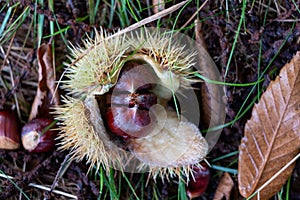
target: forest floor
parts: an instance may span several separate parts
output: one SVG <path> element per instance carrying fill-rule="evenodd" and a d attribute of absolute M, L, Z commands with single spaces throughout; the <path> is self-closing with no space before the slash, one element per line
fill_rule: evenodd
<path fill-rule="evenodd" d="M 246 121 L 250 118 L 252 109 L 257 95 L 261 93 L 278 74 L 280 70 L 300 49 L 300 1 L 247 1 L 209 1 L 198 11 L 203 1 L 192 1 L 184 7 L 160 19 L 147 24 L 146 26 L 181 29 L 181 32 L 194 38 L 194 21 L 197 17 L 202 22 L 202 33 L 208 52 L 216 64 L 224 82 L 238 85 L 224 85 L 227 99 L 226 110 L 226 123 L 230 124 L 223 129 L 219 140 L 206 159 L 214 165 L 229 169 L 237 170 L 238 162 L 238 149 Z M 0 21 L 1 33 L 7 33 L 1 36 L 0 46 L 7 52 L 11 49 L 7 57 L 14 69 L 14 80 L 17 87 L 7 91 L 1 88 L 1 103 L 7 107 L 13 107 L 15 103 L 14 93 L 20 98 L 21 120 L 23 124 L 27 121 L 31 105 L 34 99 L 37 85 L 37 62 L 36 51 L 39 43 L 48 43 L 51 33 L 54 46 L 57 77 L 61 75 L 64 69 L 63 62 L 67 61 L 68 50 L 65 41 L 69 41 L 74 44 L 80 44 L 85 36 L 101 26 L 108 31 L 112 31 L 124 28 L 154 14 L 152 2 L 146 1 L 66 1 L 54 1 L 54 13 L 51 8 L 52 0 L 36 6 L 35 1 L 23 0 L 18 3 L 14 1 L 0 1 Z M 137 197 L 141 199 L 180 199 L 177 179 L 166 182 L 150 180 L 146 186 L 147 174 L 126 174 L 126 178 L 116 171 L 105 179 L 101 179 L 102 173 L 96 175 L 92 172 L 87 174 L 88 168 L 84 161 L 80 162 L 73 161 L 70 165 L 55 189 L 74 195 L 81 199 L 112 199 L 111 190 L 115 191 L 121 199 L 137 199 L 132 193 L 131 187 L 135 189 Z M 15 179 L 0 178 L 0 199 L 44 199 L 70 199 L 70 197 L 53 193 L 49 194 L 44 190 L 33 187 L 32 183 L 44 186 L 51 187 L 59 169 L 68 152 L 53 151 L 49 153 L 31 154 L 22 149 L 12 151 L 0 150 L 0 172 Z M 285 185 L 279 193 L 272 198 L 276 199 L 285 199 L 287 191 L 291 200 L 300 200 L 300 161 L 298 161 L 290 179 L 289 188 Z M 207 189 L 203 195 L 196 199 L 213 199 L 217 186 L 224 171 L 211 168 L 211 178 Z M 231 193 L 231 199 L 243 199 L 238 190 L 237 175 L 229 173 L 235 185 Z M 4 70 L 4 60 L 5 54 L 0 53 L 1 78 L 10 80 L 9 72 Z M 15 24 L 17 31 L 12 30 L 5 32 L 8 28 L 20 15 L 24 20 L 19 24 Z M 263 78 L 264 79 L 259 85 L 244 87 L 237 84 L 255 82 Z M 171 7 L 179 1 L 167 1 L 165 8 Z M 10 13 L 7 26 L 2 27 L 7 13 Z M 232 155 L 214 162 L 212 160 L 225 155 Z M 94 14 L 90 14 L 91 2 L 95 3 L 93 7 Z M 192 19 L 186 26 L 185 23 L 190 19 Z M 195 19 L 191 17 L 196 13 Z"/>

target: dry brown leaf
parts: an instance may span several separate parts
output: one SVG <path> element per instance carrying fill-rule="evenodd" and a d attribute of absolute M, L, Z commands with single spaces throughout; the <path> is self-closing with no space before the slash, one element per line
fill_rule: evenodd
<path fill-rule="evenodd" d="M 225 117 L 225 111 L 224 90 L 222 85 L 211 83 L 205 81 L 201 83 L 201 127 L 205 129 L 211 128 L 215 127 L 224 123 Z M 222 82 L 219 71 L 217 69 L 214 62 L 210 56 L 205 49 L 206 46 L 202 35 L 201 25 L 197 19 L 195 22 L 195 27 L 196 43 L 198 51 L 198 56 L 200 57 L 198 65 L 201 71 L 201 75 L 208 79 L 215 81 Z M 218 130 L 214 131 L 210 131 L 205 137 L 211 148 L 215 145 L 215 143 L 218 139 L 219 134 Z"/>
<path fill-rule="evenodd" d="M 55 73 L 53 65 L 52 49 L 50 44 L 42 44 L 39 48 L 37 52 L 39 72 L 39 76 L 37 92 L 32 106 L 31 111 L 29 118 L 29 121 L 37 117 L 49 117 L 49 113 L 50 109 L 53 105 L 58 105 L 59 103 L 59 96 L 57 92 L 55 92 L 56 84 Z"/>
<path fill-rule="evenodd" d="M 300 52 L 297 52 L 292 61 L 284 66 L 276 80 L 272 82 L 262 96 L 258 104 L 254 106 L 251 119 L 246 122 L 245 131 L 239 150 L 240 151 L 239 158 L 238 173 L 239 191 L 244 197 L 248 197 L 267 181 L 293 158 L 298 153 L 300 144 Z M 260 199 L 268 199 L 278 192 L 292 172 L 294 165 L 291 165 L 260 192 Z"/>
<path fill-rule="evenodd" d="M 231 191 L 234 186 L 234 183 L 230 175 L 226 172 L 225 172 L 222 177 L 217 189 L 214 196 L 213 200 L 223 200 L 224 196 L 226 200 L 229 200 L 230 198 Z"/>
<path fill-rule="evenodd" d="M 201 45 L 203 48 L 207 50 L 207 46 L 205 42 L 203 34 L 202 23 L 200 19 L 198 18 L 197 18 L 194 23 L 195 25 L 195 37 L 197 44 Z"/>

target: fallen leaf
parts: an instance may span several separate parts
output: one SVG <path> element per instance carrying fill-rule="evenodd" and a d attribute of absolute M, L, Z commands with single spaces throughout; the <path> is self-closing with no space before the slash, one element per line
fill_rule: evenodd
<path fill-rule="evenodd" d="M 204 129 L 212 128 L 224 124 L 225 116 L 225 110 L 224 89 L 222 85 L 217 84 L 213 83 L 209 83 L 208 81 L 203 81 L 201 84 L 201 95 L 200 93 L 201 99 L 201 127 Z M 198 65 L 202 76 L 213 81 L 222 82 L 220 74 L 214 62 L 210 56 L 207 52 L 205 48 L 206 46 L 202 34 L 201 26 L 198 20 L 196 20 L 195 23 L 196 47 L 198 51 L 198 55 L 199 57 L 197 65 Z M 218 130 L 212 130 L 207 133 L 205 137 L 208 143 L 210 148 L 212 148 L 218 140 L 220 133 L 220 129 Z"/>
<path fill-rule="evenodd" d="M 195 25 L 195 39 L 197 43 L 198 44 L 202 46 L 203 48 L 207 50 L 207 46 L 205 42 L 203 34 L 202 23 L 200 19 L 198 18 L 197 18 L 194 23 Z"/>
<path fill-rule="evenodd" d="M 229 200 L 230 198 L 231 191 L 234 186 L 234 183 L 230 175 L 226 172 L 225 172 L 222 177 L 215 193 L 213 200 L 223 200 L 224 196 L 226 200 Z"/>
<path fill-rule="evenodd" d="M 42 44 L 38 49 L 37 53 L 38 61 L 39 72 L 38 85 L 37 92 L 34 101 L 32 105 L 31 112 L 29 117 L 29 121 L 30 121 L 35 118 L 40 117 L 48 117 L 50 116 L 49 112 L 51 107 L 59 104 L 59 96 L 57 92 L 55 92 L 56 87 L 55 70 L 53 66 L 53 64 L 52 49 L 50 44 Z"/>
<path fill-rule="evenodd" d="M 300 52 L 297 52 L 292 61 L 283 67 L 275 81 L 271 82 L 269 86 L 262 96 L 258 104 L 254 106 L 251 119 L 247 121 L 245 128 L 245 132 L 239 148 L 238 180 L 239 184 L 239 190 L 242 195 L 247 198 L 259 188 L 290 161 L 295 157 L 299 150 L 300 142 Z M 294 166 L 293 164 L 276 178 L 259 193 L 261 199 L 268 199 L 278 192 L 291 174 Z"/>

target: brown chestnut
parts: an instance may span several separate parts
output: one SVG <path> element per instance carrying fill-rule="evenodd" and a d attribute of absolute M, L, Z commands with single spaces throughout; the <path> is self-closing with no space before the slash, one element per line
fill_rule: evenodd
<path fill-rule="evenodd" d="M 55 123 L 52 119 L 44 118 L 36 118 L 24 125 L 22 129 L 21 137 L 24 148 L 30 152 L 40 153 L 43 152 L 47 152 L 53 150 L 55 146 L 55 143 L 56 131 L 52 130 Z"/>
<path fill-rule="evenodd" d="M 17 118 L 15 113 L 11 111 L 3 110 L 1 111 L 0 112 L 0 148 L 2 149 L 6 149 L 11 150 L 18 149 L 20 146 L 20 135 L 19 122 Z"/>
<path fill-rule="evenodd" d="M 121 136 L 125 139 L 142 137 L 147 135 L 153 127 L 151 121 L 149 109 L 157 103 L 157 97 L 152 91 L 155 86 L 154 82 L 155 78 L 144 65 L 139 66 L 139 63 L 129 62 L 122 73 L 118 81 L 111 93 L 106 95 L 106 103 L 107 107 L 105 115 L 107 127 L 112 133 L 116 135 Z"/>
<path fill-rule="evenodd" d="M 115 106 L 108 108 L 108 109 L 106 113 L 107 125 L 111 132 L 119 136 L 121 136 L 125 139 L 142 137 L 147 135 L 151 130 L 153 127 L 153 123 L 151 123 L 151 119 L 149 113 L 149 111 L 143 110 L 141 110 L 136 107 L 130 108 L 123 106 Z"/>
<path fill-rule="evenodd" d="M 201 166 L 193 166 L 192 171 L 193 169 L 193 177 L 190 177 L 190 181 L 188 182 L 187 189 L 187 194 L 191 200 L 192 199 L 201 196 L 205 191 L 208 185 L 210 178 L 210 173 L 209 168 L 207 164 L 203 162 L 201 162 Z"/>

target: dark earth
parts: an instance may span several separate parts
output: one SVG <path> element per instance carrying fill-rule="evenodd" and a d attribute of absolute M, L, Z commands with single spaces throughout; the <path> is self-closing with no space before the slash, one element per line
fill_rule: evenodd
<path fill-rule="evenodd" d="M 260 74 L 266 69 L 264 80 L 260 86 L 261 93 L 278 74 L 280 70 L 300 49 L 300 13 L 299 9 L 300 1 L 270 1 L 246 2 L 245 18 L 240 30 L 231 61 L 230 55 L 242 13 L 242 1 L 209 1 L 196 16 L 202 21 L 202 33 L 209 53 L 224 77 L 226 67 L 230 61 L 229 69 L 225 81 L 232 83 L 242 83 L 255 82 Z M 21 188 L 31 199 L 69 199 L 66 197 L 31 187 L 28 183 L 35 183 L 50 187 L 58 171 L 68 152 L 55 151 L 41 154 L 29 153 L 22 149 L 12 151 L 0 150 L 0 170 L 7 175 L 14 176 L 14 183 L 7 179 L 0 177 L 0 199 L 18 199 L 22 196 L 16 186 Z M 18 31 L 13 40 L 8 40 L 1 44 L 6 51 L 11 41 L 13 41 L 12 46 L 22 46 L 26 40 L 25 47 L 29 49 L 27 56 L 27 62 L 22 64 L 15 59 L 9 59 L 15 70 L 15 88 L 7 92 L 1 89 L 1 106 L 10 107 L 13 103 L 13 95 L 17 93 L 23 93 L 25 103 L 27 107 L 22 110 L 21 120 L 23 125 L 27 120 L 34 97 L 35 85 L 28 87 L 25 82 L 37 80 L 36 42 L 32 35 L 26 36 L 32 18 L 35 11 L 45 16 L 43 35 L 50 35 L 49 23 L 55 20 L 54 16 L 47 4 L 36 6 L 35 1 L 21 0 L 12 21 L 18 17 L 26 6 L 30 6 L 30 14 Z M 85 33 L 90 33 L 95 28 L 102 27 L 111 31 L 127 26 L 136 22 L 130 14 L 127 23 L 122 23 L 115 11 L 111 26 L 108 21 L 110 8 L 107 3 L 100 2 L 94 24 L 90 23 L 88 16 L 88 2 L 71 0 L 55 1 L 54 11 L 57 22 L 61 28 L 70 27 L 65 34 L 66 39 L 74 43 L 80 44 Z M 223 129 L 222 134 L 217 144 L 207 157 L 209 162 L 216 158 L 229 153 L 238 151 L 238 147 L 243 134 L 244 125 L 250 117 L 252 108 L 251 102 L 257 98 L 258 91 L 257 87 L 248 100 L 246 98 L 252 87 L 226 87 L 227 102 L 226 107 L 226 122 L 230 122 L 235 119 L 242 105 L 246 101 L 245 106 L 242 111 L 247 111 L 234 124 Z M 99 191 L 100 185 L 99 176 L 91 171 L 87 176 L 88 166 L 83 162 L 72 162 L 56 188 L 76 196 L 80 199 L 110 199 L 109 193 L 105 185 L 99 198 Z M 147 181 L 147 174 L 127 174 L 127 178 L 135 189 L 137 196 L 143 199 L 177 199 L 177 179 L 170 182 L 166 182 L 149 180 L 148 186 L 138 181 L 142 178 Z M 56 64 L 58 76 L 63 72 L 63 63 L 66 59 L 67 49 L 59 34 L 54 37 L 55 43 Z M 298 160 L 291 178 L 290 199 L 295 200 L 300 199 L 300 161 Z M 211 178 L 206 192 L 199 199 L 212 199 L 223 172 L 211 169 Z M 175 26 L 179 30 L 192 16 L 197 10 L 197 2 L 193 1 L 184 8 Z M 117 187 L 121 183 L 121 199 L 135 199 L 127 185 L 127 181 L 117 172 L 113 172 L 110 177 L 115 179 Z M 213 163 L 213 164 L 230 168 L 237 169 L 238 154 L 232 156 Z M 161 27 L 172 28 L 175 18 L 180 11 L 176 11 L 160 20 Z M 148 9 L 147 1 L 141 1 L 134 6 L 145 8 L 140 11 L 139 15 L 141 19 L 153 15 L 153 9 Z M 235 186 L 231 193 L 231 199 L 242 199 L 238 192 L 237 175 L 231 174 Z M 182 32 L 194 38 L 193 19 Z M 4 20 L 7 9 L 5 2 L 1 2 L 0 23 Z M 178 3 L 178 1 L 167 1 L 166 8 Z M 0 64 L 3 64 L 4 54 L 0 53 Z M 157 26 L 156 20 L 146 26 Z M 44 38 L 43 42 L 48 43 L 50 38 Z M 7 72 L 2 71 L 1 76 L 7 76 Z M 283 197 L 285 196 L 286 186 L 283 187 Z M 11 5 L 18 1 L 8 1 Z M 250 105 L 249 110 L 245 109 Z"/>

